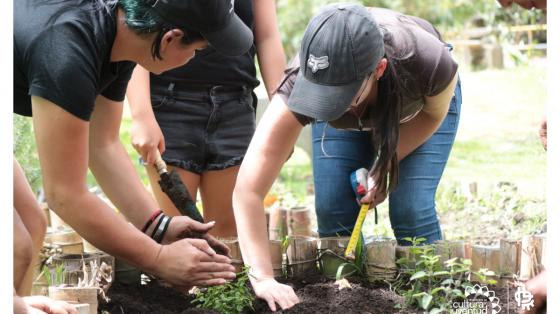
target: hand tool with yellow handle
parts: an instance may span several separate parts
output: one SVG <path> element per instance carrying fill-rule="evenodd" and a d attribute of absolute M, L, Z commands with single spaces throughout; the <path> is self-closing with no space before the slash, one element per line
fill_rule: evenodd
<path fill-rule="evenodd" d="M 356 248 L 360 235 L 363 223 L 370 206 L 369 202 L 362 204 L 354 227 L 347 247 L 345 253 L 345 257 L 352 260 L 356 259 L 355 252 Z M 350 178 L 352 188 L 356 195 L 359 201 L 367 192 L 367 185 L 368 169 L 362 168 L 351 173 Z"/>

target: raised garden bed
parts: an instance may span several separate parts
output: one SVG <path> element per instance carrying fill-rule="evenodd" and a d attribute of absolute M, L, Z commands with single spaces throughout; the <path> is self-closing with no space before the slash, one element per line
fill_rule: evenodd
<path fill-rule="evenodd" d="M 293 286 L 301 302 L 289 310 L 276 313 L 284 313 L 312 314 L 319 313 L 373 313 L 385 314 L 396 313 L 423 313 L 408 309 L 396 309 L 394 305 L 403 303 L 404 299 L 388 289 L 388 284 L 375 284 L 354 282 L 350 284 L 353 287 L 340 290 L 333 280 L 327 280 L 320 276 L 314 276 L 303 280 L 297 281 L 286 279 L 281 281 Z M 185 313 L 218 313 L 214 311 L 199 309 L 192 304 L 193 296 L 185 294 L 171 288 L 162 286 L 156 282 L 151 282 L 146 285 L 125 285 L 116 283 L 110 289 L 108 295 L 111 300 L 107 303 L 100 302 L 99 307 L 100 312 L 105 311 L 112 314 L 123 314 L 156 313 L 160 314 Z M 510 288 L 508 297 L 508 290 L 504 288 L 488 288 L 494 290 L 496 295 L 500 300 L 501 312 L 518 313 L 519 308 L 514 299 L 514 290 Z M 247 311 L 247 313 L 272 313 L 265 302 L 257 299 L 254 303 L 254 311 Z"/>

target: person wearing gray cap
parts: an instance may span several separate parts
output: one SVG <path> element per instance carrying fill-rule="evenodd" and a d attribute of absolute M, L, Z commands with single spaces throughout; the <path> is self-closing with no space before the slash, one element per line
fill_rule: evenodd
<path fill-rule="evenodd" d="M 209 285 L 222 284 L 236 276 L 229 257 L 216 254 L 218 250 L 228 252 L 227 247 L 207 234 L 214 223 L 201 224 L 186 217 L 165 217 L 153 222 L 158 205 L 142 184 L 119 138 L 119 129 L 126 87 L 135 63 L 156 74 L 184 64 L 200 49 L 210 45 L 222 54 L 233 55 L 244 54 L 253 45 L 252 31 L 235 15 L 230 0 L 61 0 L 19 0 L 14 2 L 14 113 L 33 117 L 33 125 L 46 195 L 50 208 L 82 236 L 101 250 L 124 260 L 176 286 Z M 30 193 L 14 189 L 14 206 L 20 217 L 38 217 L 42 214 Z M 131 224 L 122 219 L 112 208 L 89 191 L 86 180 L 88 165 L 106 195 Z M 13 177 L 18 186 L 28 186 L 24 176 Z M 185 239 L 201 233 L 204 239 Z M 45 236 L 43 226 L 37 233 Z M 39 214 L 29 215 L 29 210 Z"/>
<path fill-rule="evenodd" d="M 359 209 L 349 178 L 352 172 L 363 167 L 369 168 L 368 192 L 360 201 L 375 206 L 384 200 L 387 192 L 391 191 L 390 208 L 391 222 L 397 238 L 409 236 L 425 236 L 431 242 L 442 237 L 434 205 L 435 191 L 453 143 L 458 125 L 461 96 L 456 64 L 451 57 L 449 46 L 443 42 L 437 30 L 425 20 L 385 9 L 369 8 L 354 4 L 334 4 L 326 7 L 311 20 L 305 32 L 299 54 L 289 65 L 284 78 L 258 126 L 240 170 L 233 195 L 234 209 L 241 248 L 245 263 L 250 266 L 253 274 L 251 281 L 257 296 L 266 299 L 273 310 L 277 302 L 283 309 L 299 302 L 292 289 L 274 280 L 268 248 L 266 222 L 263 207 L 263 200 L 283 165 L 290 155 L 297 138 L 304 125 L 313 122 L 315 199 L 320 236 L 348 234 L 352 231 Z"/>

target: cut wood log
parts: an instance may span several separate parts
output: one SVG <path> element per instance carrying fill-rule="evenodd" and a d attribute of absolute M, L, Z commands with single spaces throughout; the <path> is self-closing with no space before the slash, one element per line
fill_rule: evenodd
<path fill-rule="evenodd" d="M 274 276 L 276 278 L 280 278 L 283 274 L 283 258 L 282 241 L 278 240 L 269 240 L 269 247 Z"/>
<path fill-rule="evenodd" d="M 312 233 L 311 226 L 310 209 L 305 207 L 294 207 L 289 210 L 287 214 L 288 220 L 288 235 L 293 236 L 305 236 L 309 237 Z"/>
<path fill-rule="evenodd" d="M 499 274 L 503 276 L 517 276 L 519 273 L 519 268 L 521 252 L 521 240 L 500 239 L 500 261 Z"/>
<path fill-rule="evenodd" d="M 369 243 L 365 246 L 366 254 L 366 273 L 369 281 L 372 282 L 386 280 L 391 280 L 395 278 L 397 271 L 397 266 L 395 261 L 396 251 L 396 240 L 385 238 L 383 239 L 377 239 Z"/>
<path fill-rule="evenodd" d="M 527 280 L 535 276 L 546 268 L 546 233 L 541 235 L 524 236 L 521 242 L 520 265 L 520 276 L 521 280 Z"/>
<path fill-rule="evenodd" d="M 243 268 L 244 263 L 243 265 L 242 255 L 240 249 L 239 242 L 237 237 L 229 237 L 225 238 L 219 238 L 219 240 L 223 242 L 230 250 L 230 254 L 231 260 L 236 272 L 241 272 Z"/>
<path fill-rule="evenodd" d="M 297 278 L 301 278 L 318 272 L 317 263 L 318 250 L 317 239 L 312 237 L 302 236 L 290 236 L 289 245 L 287 249 L 288 270 L 291 277 Z"/>
<path fill-rule="evenodd" d="M 88 304 L 83 303 L 81 304 L 72 304 L 75 309 L 77 310 L 78 314 L 89 314 L 90 312 L 90 305 Z"/>
<path fill-rule="evenodd" d="M 65 229 L 55 230 L 50 236 L 50 240 L 53 245 L 59 246 L 62 250 L 62 254 L 79 254 L 83 253 L 83 242 L 81 237 L 77 232 L 73 230 L 68 228 L 63 228 Z"/>
<path fill-rule="evenodd" d="M 269 240 L 278 240 L 282 241 L 288 233 L 287 219 L 288 211 L 286 208 L 278 207 L 274 207 L 270 209 L 269 232 Z"/>
<path fill-rule="evenodd" d="M 80 303 L 85 303 L 89 305 L 89 314 L 97 314 L 98 302 L 97 297 L 99 289 L 98 288 L 82 287 L 54 287 L 50 286 L 48 292 L 49 290 L 49 297 L 55 300 L 71 302 Z"/>

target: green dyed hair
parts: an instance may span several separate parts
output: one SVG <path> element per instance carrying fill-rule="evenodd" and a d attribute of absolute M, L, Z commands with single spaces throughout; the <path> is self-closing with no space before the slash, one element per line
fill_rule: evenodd
<path fill-rule="evenodd" d="M 98 8 L 103 8 L 107 11 L 116 6 L 122 9 L 124 13 L 124 20 L 126 25 L 134 32 L 139 35 L 150 35 L 155 33 L 156 35 L 152 44 L 152 58 L 161 60 L 160 47 L 162 38 L 165 33 L 177 27 L 165 22 L 152 8 L 152 3 L 148 0 L 97 0 L 99 5 Z M 183 35 L 181 42 L 186 45 L 198 40 L 204 39 L 200 33 L 196 31 L 181 28 Z"/>
<path fill-rule="evenodd" d="M 167 23 L 153 10 L 151 1 L 147 0 L 105 0 L 106 4 L 110 6 L 116 5 L 123 10 L 125 17 L 125 24 L 136 33 L 140 35 L 146 35 L 156 33 L 156 35 L 152 44 L 152 55 L 154 59 L 156 58 L 161 60 L 160 49 L 161 39 L 167 31 L 177 28 Z M 181 28 L 184 34 L 182 39 L 182 43 L 187 44 L 203 39 L 202 35 L 197 31 Z"/>
<path fill-rule="evenodd" d="M 85 2 L 91 3 L 93 10 L 98 14 L 103 14 L 110 15 L 115 14 L 115 8 L 118 7 L 122 9 L 125 15 L 125 24 L 132 30 L 139 35 L 144 35 L 157 34 L 152 44 L 152 58 L 161 60 L 160 47 L 162 37 L 168 31 L 179 27 L 174 26 L 167 23 L 152 9 L 153 0 L 78 0 L 77 2 L 81 4 Z M 74 7 L 76 0 L 37 0 L 38 5 L 48 5 L 54 3 L 65 3 L 66 5 L 62 7 L 60 11 L 55 14 L 49 19 L 49 23 L 53 23 L 66 12 Z M 204 39 L 200 32 L 190 29 L 180 28 L 183 32 L 182 44 L 188 44 L 198 40 Z"/>

